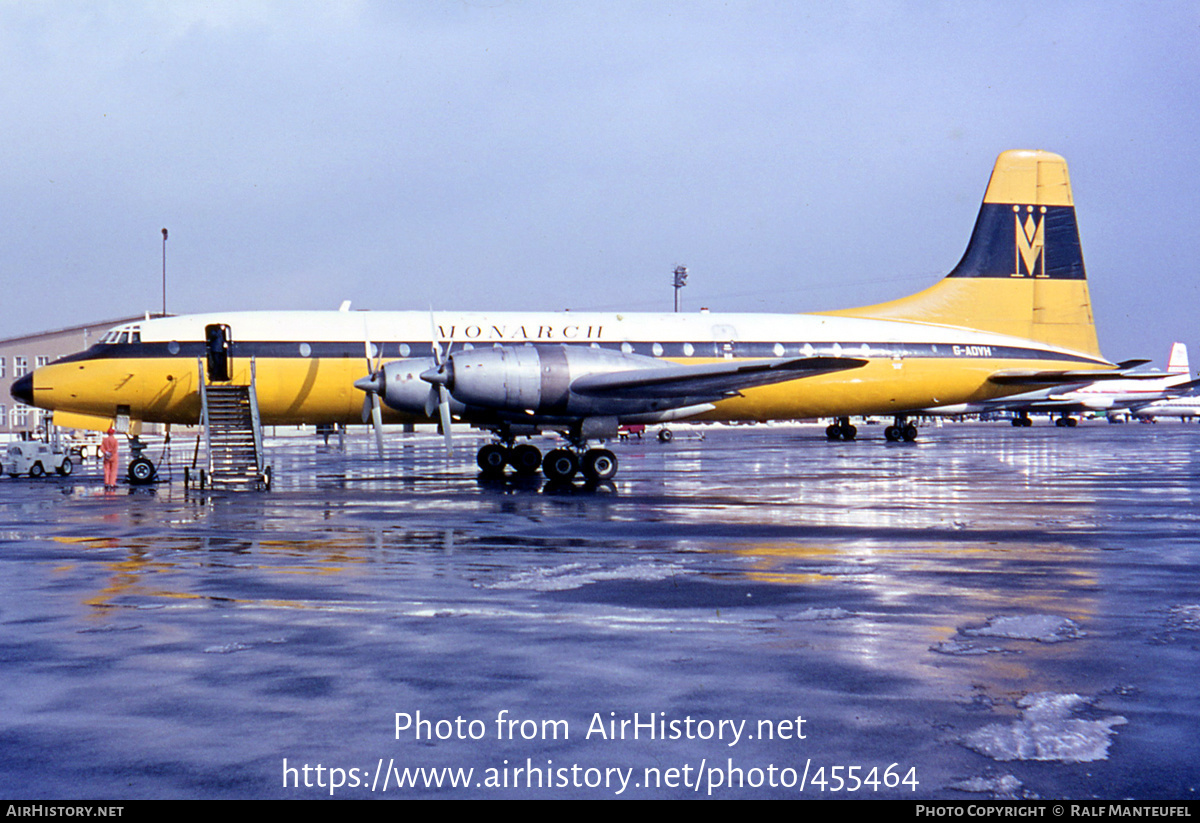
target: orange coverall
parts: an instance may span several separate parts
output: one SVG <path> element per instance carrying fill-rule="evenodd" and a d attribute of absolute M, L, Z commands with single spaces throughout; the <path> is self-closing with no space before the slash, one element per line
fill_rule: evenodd
<path fill-rule="evenodd" d="M 117 483 L 119 444 L 111 430 L 103 440 L 101 446 L 101 452 L 103 456 L 104 476 L 105 487 L 115 487 Z"/>

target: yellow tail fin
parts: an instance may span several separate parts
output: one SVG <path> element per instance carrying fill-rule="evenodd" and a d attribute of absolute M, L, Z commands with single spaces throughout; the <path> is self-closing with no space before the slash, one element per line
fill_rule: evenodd
<path fill-rule="evenodd" d="M 998 156 L 966 253 L 953 271 L 937 284 L 917 294 L 877 305 L 822 313 L 831 315 L 898 320 L 964 327 L 1026 338 L 1100 357 L 1087 285 L 1066 161 L 1059 155 L 1042 151 L 1012 150 Z"/>

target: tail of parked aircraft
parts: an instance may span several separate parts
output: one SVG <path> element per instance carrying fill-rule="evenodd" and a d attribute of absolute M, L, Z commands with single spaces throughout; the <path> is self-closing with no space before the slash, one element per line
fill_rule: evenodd
<path fill-rule="evenodd" d="M 1100 357 L 1087 284 L 1066 161 L 1061 156 L 1044 151 L 1012 150 L 998 156 L 966 253 L 952 272 L 934 286 L 909 297 L 862 308 L 825 312 L 830 315 L 897 320 L 955 326 L 1012 335 Z"/>
<path fill-rule="evenodd" d="M 1185 343 L 1181 342 L 1175 342 L 1172 347 L 1168 363 L 1167 374 L 1189 374 L 1190 368 L 1187 347 Z"/>

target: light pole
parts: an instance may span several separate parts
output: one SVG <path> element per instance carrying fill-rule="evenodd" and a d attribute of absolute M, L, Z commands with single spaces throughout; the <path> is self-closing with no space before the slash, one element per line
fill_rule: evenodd
<path fill-rule="evenodd" d="M 674 271 L 674 281 L 673 283 L 675 291 L 674 310 L 677 314 L 680 310 L 680 289 L 686 285 L 688 273 L 686 266 L 677 266 Z"/>
<path fill-rule="evenodd" d="M 166 317 L 166 245 L 168 237 L 168 230 L 164 227 L 162 230 L 162 309 L 162 315 Z"/>

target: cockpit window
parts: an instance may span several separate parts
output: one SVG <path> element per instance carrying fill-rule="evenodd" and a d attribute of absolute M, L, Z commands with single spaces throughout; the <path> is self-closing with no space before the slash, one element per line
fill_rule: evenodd
<path fill-rule="evenodd" d="M 115 344 L 140 343 L 140 326 L 126 326 L 108 331 L 100 340 L 100 344 Z"/>

